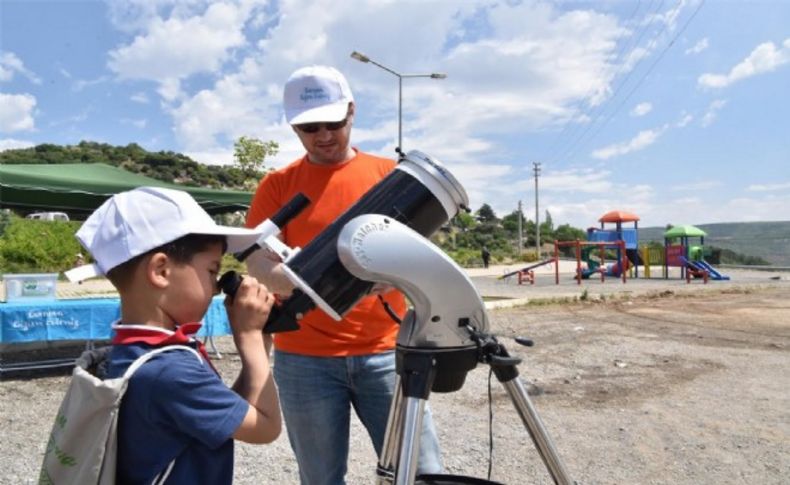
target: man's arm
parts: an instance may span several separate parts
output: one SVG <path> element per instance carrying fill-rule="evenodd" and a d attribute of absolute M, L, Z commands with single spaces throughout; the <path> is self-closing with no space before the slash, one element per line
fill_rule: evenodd
<path fill-rule="evenodd" d="M 274 300 L 273 295 L 253 278 L 245 277 L 232 301 L 226 299 L 226 306 L 233 331 L 234 341 L 241 359 L 242 368 L 232 388 L 236 392 L 250 404 L 244 419 L 233 435 L 235 439 L 250 443 L 270 443 L 279 436 L 282 428 L 279 401 L 269 361 L 270 337 L 263 334 L 262 329 L 267 319 Z"/>

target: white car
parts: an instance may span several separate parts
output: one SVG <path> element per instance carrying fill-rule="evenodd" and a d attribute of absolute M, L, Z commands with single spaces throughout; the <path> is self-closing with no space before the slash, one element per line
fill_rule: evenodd
<path fill-rule="evenodd" d="M 69 218 L 67 214 L 62 212 L 40 212 L 36 213 L 27 214 L 26 218 L 35 220 L 56 221 L 69 221 Z"/>

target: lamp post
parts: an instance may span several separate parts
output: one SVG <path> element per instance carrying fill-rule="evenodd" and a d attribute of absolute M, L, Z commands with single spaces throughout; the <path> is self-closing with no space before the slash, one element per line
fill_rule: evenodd
<path fill-rule="evenodd" d="M 398 153 L 402 153 L 402 82 L 404 78 L 420 78 L 443 79 L 447 77 L 445 73 L 408 74 L 400 73 L 381 64 L 371 59 L 367 56 L 356 51 L 352 51 L 351 57 L 363 63 L 370 63 L 394 75 L 398 78 L 398 94 L 399 98 L 398 107 L 398 146 L 396 150 Z"/>

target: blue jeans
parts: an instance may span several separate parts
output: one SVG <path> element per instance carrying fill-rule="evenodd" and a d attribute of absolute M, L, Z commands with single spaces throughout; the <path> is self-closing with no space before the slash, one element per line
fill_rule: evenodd
<path fill-rule="evenodd" d="M 298 462 L 301 482 L 305 485 L 336 485 L 345 483 L 349 445 L 350 410 L 352 406 L 368 432 L 378 457 L 382 449 L 389 410 L 396 380 L 394 351 L 377 354 L 343 357 L 315 357 L 275 351 L 274 372 L 289 440 Z M 418 473 L 441 473 L 442 469 L 439 446 L 429 409 L 426 405 L 421 438 Z M 370 463 L 371 475 L 375 469 L 375 463 Z"/>

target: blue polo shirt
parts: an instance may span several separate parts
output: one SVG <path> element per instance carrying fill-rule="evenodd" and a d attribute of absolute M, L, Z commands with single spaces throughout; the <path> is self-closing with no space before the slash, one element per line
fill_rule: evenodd
<path fill-rule="evenodd" d="M 118 441 L 117 482 L 121 484 L 148 484 L 176 458 L 175 464 L 166 483 L 171 484 L 231 484 L 233 479 L 234 447 L 232 436 L 245 417 L 249 404 L 237 394 L 226 386 L 208 363 L 199 361 L 193 353 L 186 350 L 173 350 L 155 356 L 139 368 L 131 379 L 121 405 L 118 424 Z M 152 348 L 146 344 L 113 345 L 107 377 L 120 377 L 134 360 Z"/>

